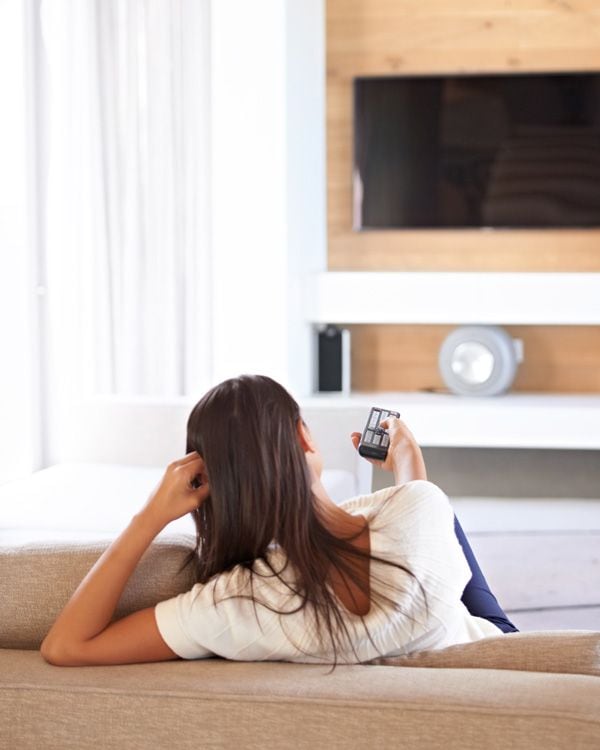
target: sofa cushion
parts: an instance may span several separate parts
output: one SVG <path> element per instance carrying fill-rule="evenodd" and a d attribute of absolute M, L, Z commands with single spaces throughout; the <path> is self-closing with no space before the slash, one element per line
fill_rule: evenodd
<path fill-rule="evenodd" d="M 68 669 L 46 665 L 37 652 L 0 649 L 0 747 L 24 750 L 65 750 L 98 747 L 108 750 L 230 748 L 257 750 L 271 746 L 281 750 L 401 748 L 405 750 L 462 750 L 466 748 L 548 750 L 596 750 L 600 745 L 600 681 L 595 677 L 486 670 L 436 670 L 393 668 L 381 666 L 341 666 L 331 672 L 328 667 L 301 664 L 232 662 L 223 660 Z"/>
<path fill-rule="evenodd" d="M 0 648 L 37 649 L 57 616 L 78 585 L 111 541 L 82 543 L 65 542 L 6 545 L 0 548 Z M 161 537 L 150 546 L 127 584 L 116 611 L 117 618 L 176 595 L 191 588 L 194 582 L 192 566 L 184 566 L 193 544 L 193 537 L 185 535 Z"/>
<path fill-rule="evenodd" d="M 444 649 L 424 651 L 405 656 L 379 658 L 370 663 L 381 665 L 409 667 L 471 668 L 485 668 L 555 673 L 595 675 L 600 676 L 600 632 L 590 631 L 540 631 L 527 633 L 523 632 L 490 637 L 471 643 L 455 645 Z"/>

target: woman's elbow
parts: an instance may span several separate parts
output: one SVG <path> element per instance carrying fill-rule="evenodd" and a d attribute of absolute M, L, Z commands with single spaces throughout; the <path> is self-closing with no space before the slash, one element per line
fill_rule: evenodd
<path fill-rule="evenodd" d="M 41 655 L 46 662 L 55 666 L 73 666 L 77 664 L 76 660 L 65 644 L 54 638 L 46 637 L 43 641 L 40 647 L 40 651 Z"/>

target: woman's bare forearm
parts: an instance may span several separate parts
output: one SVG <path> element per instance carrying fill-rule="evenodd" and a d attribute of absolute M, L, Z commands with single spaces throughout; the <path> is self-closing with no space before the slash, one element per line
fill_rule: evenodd
<path fill-rule="evenodd" d="M 396 447 L 393 454 L 393 472 L 396 485 L 401 485 L 411 481 L 419 479 L 426 480 L 427 476 L 426 468 L 422 452 L 418 444 L 414 440 L 410 440 Z"/>
<path fill-rule="evenodd" d="M 127 582 L 143 554 L 161 529 L 150 514 L 142 512 L 134 517 L 122 534 L 106 550 L 83 580 L 55 622 L 45 639 L 42 650 L 51 648 L 56 642 L 77 644 L 88 641 L 103 631 L 111 621 L 116 607 Z"/>

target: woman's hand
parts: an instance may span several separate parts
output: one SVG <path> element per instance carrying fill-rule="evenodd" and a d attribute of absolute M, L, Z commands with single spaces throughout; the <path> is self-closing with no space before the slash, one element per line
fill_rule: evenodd
<path fill-rule="evenodd" d="M 395 482 L 399 485 L 415 479 L 427 479 L 424 461 L 421 450 L 413 434 L 402 420 L 392 416 L 381 422 L 380 426 L 388 432 L 390 441 L 385 461 L 380 461 L 373 459 L 366 459 L 375 465 L 385 470 L 394 472 Z M 358 450 L 361 433 L 353 432 L 350 436 L 354 446 Z"/>
<path fill-rule="evenodd" d="M 191 452 L 184 457 L 169 464 L 161 481 L 152 493 L 143 509 L 141 514 L 150 518 L 161 529 L 172 521 L 177 519 L 198 508 L 206 499 L 210 492 L 204 461 L 197 452 Z"/>

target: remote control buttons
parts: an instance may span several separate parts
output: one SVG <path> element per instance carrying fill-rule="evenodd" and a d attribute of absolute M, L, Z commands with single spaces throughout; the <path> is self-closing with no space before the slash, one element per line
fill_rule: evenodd
<path fill-rule="evenodd" d="M 365 457 L 381 461 L 385 460 L 390 442 L 389 436 L 386 429 L 380 426 L 382 422 L 392 416 L 400 418 L 399 412 L 380 408 L 381 407 L 372 407 L 364 430 L 363 435 L 358 447 L 359 454 Z"/>
<path fill-rule="evenodd" d="M 394 416 L 399 416 L 398 412 L 389 411 L 389 410 L 373 408 L 369 420 L 368 425 L 368 429 L 373 430 L 377 429 L 381 423 L 391 415 Z"/>

